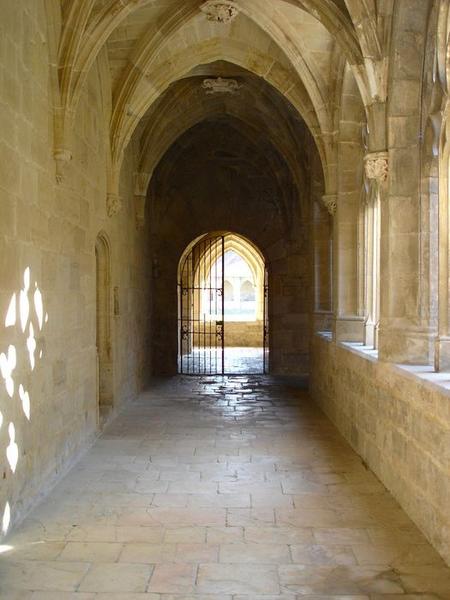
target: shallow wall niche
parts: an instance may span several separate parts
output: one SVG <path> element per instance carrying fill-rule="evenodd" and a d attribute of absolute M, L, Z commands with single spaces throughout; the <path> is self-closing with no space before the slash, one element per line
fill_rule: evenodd
<path fill-rule="evenodd" d="M 113 406 L 113 367 L 111 333 L 111 287 L 110 264 L 110 248 L 108 239 L 104 233 L 99 233 L 95 245 L 96 273 L 96 338 L 97 360 L 97 401 L 100 418 Z"/>

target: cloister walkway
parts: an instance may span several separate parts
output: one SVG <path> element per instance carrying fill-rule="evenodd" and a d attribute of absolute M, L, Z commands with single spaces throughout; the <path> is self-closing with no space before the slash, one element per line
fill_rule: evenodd
<path fill-rule="evenodd" d="M 306 391 L 275 378 L 238 376 L 210 378 L 176 378 L 160 381 L 120 414 L 81 461 L 0 548 L 0 598 L 10 600 L 89 600 L 102 598 L 112 600 L 259 600 L 351 597 L 355 600 L 411 599 L 422 593 L 426 599 L 450 599 L 450 571 L 408 517 L 309 399 Z"/>

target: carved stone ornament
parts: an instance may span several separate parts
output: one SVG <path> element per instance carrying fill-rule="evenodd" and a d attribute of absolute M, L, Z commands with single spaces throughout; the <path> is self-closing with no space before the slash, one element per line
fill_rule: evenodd
<path fill-rule="evenodd" d="M 109 217 L 112 217 L 117 214 L 120 210 L 122 206 L 122 202 L 120 196 L 116 194 L 111 193 L 107 193 L 107 213 Z"/>
<path fill-rule="evenodd" d="M 206 16 L 209 21 L 224 24 L 228 24 L 236 17 L 239 12 L 237 6 L 233 3 L 214 0 L 210 0 L 201 6 L 201 10 Z"/>
<path fill-rule="evenodd" d="M 327 209 L 330 215 L 334 217 L 337 207 L 337 196 L 334 194 L 328 194 L 322 196 L 322 200 L 324 205 Z"/>
<path fill-rule="evenodd" d="M 236 94 L 238 90 L 242 87 L 235 79 L 227 79 L 219 77 L 215 79 L 204 79 L 202 86 L 206 91 L 207 94 L 214 94 L 221 93 Z"/>
<path fill-rule="evenodd" d="M 54 157 L 56 164 L 56 179 L 57 183 L 61 183 L 63 180 L 63 176 L 64 170 L 67 165 L 72 159 L 72 153 L 68 150 L 63 148 L 59 148 L 54 151 Z"/>
<path fill-rule="evenodd" d="M 387 152 L 376 152 L 367 154 L 364 158 L 365 172 L 367 179 L 371 180 L 375 180 L 380 183 L 385 182 L 388 176 L 389 169 L 388 154 Z"/>

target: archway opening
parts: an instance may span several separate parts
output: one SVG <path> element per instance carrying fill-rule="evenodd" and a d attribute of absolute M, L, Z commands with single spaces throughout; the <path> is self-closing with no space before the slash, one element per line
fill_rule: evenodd
<path fill-rule="evenodd" d="M 268 331 L 268 280 L 264 257 L 258 249 L 247 239 L 234 233 L 223 232 L 204 235 L 195 240 L 187 247 L 180 260 L 178 270 L 178 373 L 195 375 L 208 374 L 260 374 L 268 372 Z"/>

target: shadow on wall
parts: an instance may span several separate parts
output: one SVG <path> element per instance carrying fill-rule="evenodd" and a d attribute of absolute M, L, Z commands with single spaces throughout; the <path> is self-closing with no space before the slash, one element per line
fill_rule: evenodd
<path fill-rule="evenodd" d="M 0 431 L 8 423 L 7 436 L 9 442 L 5 451 L 10 474 L 14 475 L 20 463 L 19 446 L 16 441 L 16 427 L 20 428 L 21 423 L 14 422 L 11 415 L 16 414 L 14 403 L 18 402 L 21 408 L 21 417 L 31 421 L 31 398 L 25 380 L 29 381 L 38 361 L 43 358 L 43 347 L 38 348 L 38 342 L 35 336 L 36 332 L 41 332 L 48 321 L 48 314 L 44 309 L 43 297 L 36 281 L 31 286 L 31 271 L 28 266 L 23 273 L 23 286 L 21 290 L 12 294 L 5 316 L 4 325 L 12 342 L 0 355 L 0 369 L 5 391 L 1 396 L 0 407 Z M 9 530 L 11 520 L 11 507 L 8 498 L 1 513 L 1 532 L 4 536 Z M 21 372 L 22 382 L 16 374 L 16 370 Z"/>

